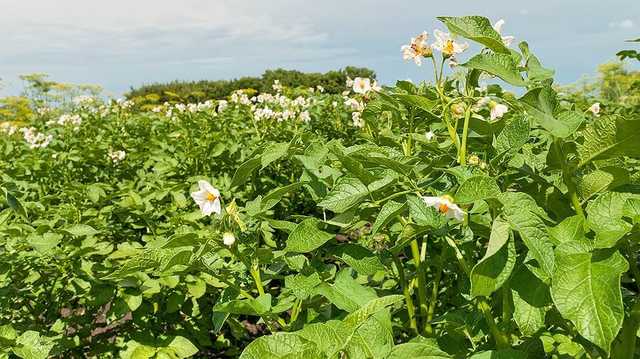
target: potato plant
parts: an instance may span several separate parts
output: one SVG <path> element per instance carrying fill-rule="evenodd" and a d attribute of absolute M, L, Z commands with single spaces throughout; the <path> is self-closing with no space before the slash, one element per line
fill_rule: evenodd
<path fill-rule="evenodd" d="M 354 91 L 348 99 L 319 93 L 299 98 L 299 91 L 274 87 L 275 93 L 253 99 L 245 92 L 235 93 L 228 102 L 162 106 L 150 112 L 137 112 L 127 103 L 78 108 L 62 120 L 57 114 L 44 114 L 33 121 L 33 128 L 0 137 L 2 192 L 6 208 L 0 212 L 0 347 L 4 354 L 26 358 L 65 357 L 181 358 L 195 356 L 259 358 L 632 358 L 640 354 L 637 343 L 640 326 L 640 271 L 638 265 L 640 209 L 640 117 L 638 109 L 621 108 L 612 103 L 581 108 L 554 89 L 554 71 L 543 66 L 524 41 L 512 48 L 513 37 L 501 34 L 503 22 L 470 16 L 438 18 L 448 30 L 420 34 L 401 50 L 404 58 L 433 71 L 434 81 L 415 84 L 404 80 L 383 89 L 370 79 L 356 78 L 347 85 Z M 470 49 L 473 41 L 477 54 L 461 60 Z"/>

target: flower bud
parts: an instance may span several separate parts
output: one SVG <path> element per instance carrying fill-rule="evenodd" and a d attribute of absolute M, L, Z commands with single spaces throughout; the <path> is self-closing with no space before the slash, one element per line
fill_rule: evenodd
<path fill-rule="evenodd" d="M 223 235 L 223 241 L 224 245 L 228 246 L 232 246 L 235 243 L 236 239 L 233 233 L 229 232 L 225 232 Z"/>

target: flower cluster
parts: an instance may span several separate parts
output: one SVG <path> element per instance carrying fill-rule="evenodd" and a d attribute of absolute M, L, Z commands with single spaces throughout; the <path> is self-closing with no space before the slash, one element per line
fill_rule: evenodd
<path fill-rule="evenodd" d="M 346 85 L 350 90 L 343 92 L 344 102 L 345 106 L 353 111 L 351 114 L 352 118 L 353 126 L 361 128 L 365 125 L 364 121 L 362 118 L 362 113 L 365 107 L 364 101 L 367 99 L 370 92 L 378 92 L 382 89 L 376 81 L 368 78 L 364 78 L 356 77 L 355 79 L 347 78 Z M 355 94 L 361 95 L 361 100 L 354 98 L 348 96 L 352 89 Z"/>
<path fill-rule="evenodd" d="M 9 122 L 3 122 L 1 123 L 0 124 L 0 131 L 10 136 L 17 132 L 19 127 L 15 126 Z"/>
<path fill-rule="evenodd" d="M 22 132 L 24 140 L 25 140 L 31 149 L 38 148 L 44 148 L 48 146 L 53 139 L 53 135 L 46 135 L 40 132 L 34 127 L 30 127 L 28 128 L 21 128 L 20 131 Z"/>
<path fill-rule="evenodd" d="M 78 128 L 78 126 L 80 126 L 82 122 L 82 119 L 80 115 L 76 114 L 63 114 L 56 120 L 51 120 L 46 122 L 47 127 L 48 126 L 57 125 L 62 126 L 71 125 L 76 126 L 76 131 Z"/>
<path fill-rule="evenodd" d="M 110 160 L 115 164 L 116 164 L 124 160 L 126 156 L 126 152 L 123 150 L 118 150 L 114 151 L 110 149 L 107 155 Z"/>

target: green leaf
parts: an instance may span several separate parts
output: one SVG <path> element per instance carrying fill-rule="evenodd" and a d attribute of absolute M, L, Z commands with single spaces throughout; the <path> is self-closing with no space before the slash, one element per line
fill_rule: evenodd
<path fill-rule="evenodd" d="M 408 205 L 412 220 L 417 224 L 421 226 L 427 226 L 435 228 L 439 228 L 443 226 L 446 222 L 445 216 L 441 216 L 434 208 L 427 206 L 423 199 L 419 197 L 415 196 L 407 196 L 407 205 Z"/>
<path fill-rule="evenodd" d="M 280 187 L 274 190 L 270 191 L 267 195 L 262 198 L 261 205 L 261 210 L 264 211 L 268 210 L 274 207 L 278 203 L 279 203 L 283 196 L 288 193 L 296 191 L 306 184 L 306 182 L 299 182 Z"/>
<path fill-rule="evenodd" d="M 261 157 L 256 157 L 246 161 L 239 166 L 236 171 L 232 179 L 230 187 L 236 187 L 246 182 L 250 177 L 252 172 L 260 166 L 261 162 Z"/>
<path fill-rule="evenodd" d="M 510 229 L 509 224 L 504 219 L 497 217 L 494 221 L 491 229 L 491 233 L 487 249 L 485 255 L 473 268 L 471 272 L 471 293 L 473 297 L 482 296 L 489 296 L 503 285 L 509 277 L 515 265 L 516 259 L 516 255 L 514 241 L 510 237 Z"/>
<path fill-rule="evenodd" d="M 501 192 L 495 180 L 491 177 L 481 175 L 473 176 L 464 181 L 460 186 L 455 195 L 455 199 L 456 203 L 467 204 L 480 200 L 497 197 Z"/>
<path fill-rule="evenodd" d="M 559 244 L 567 242 L 583 240 L 585 235 L 585 221 L 583 217 L 579 215 L 574 215 L 576 216 L 569 217 L 563 220 L 561 223 L 554 227 L 549 228 L 548 233 L 549 231 L 550 238 L 555 244 Z"/>
<path fill-rule="evenodd" d="M 529 91 L 522 97 L 519 100 L 529 115 L 541 126 L 555 136 L 561 138 L 565 138 L 574 134 L 584 120 L 584 116 L 574 111 L 563 110 L 560 106 L 557 99 L 557 95 L 551 87 L 547 86 L 533 89 Z"/>
<path fill-rule="evenodd" d="M 337 274 L 333 285 L 326 283 L 322 283 L 318 288 L 318 294 L 322 295 L 338 308 L 348 312 L 352 312 L 356 310 L 372 299 L 377 297 L 373 289 L 365 287 L 358 283 L 352 278 L 350 270 L 342 270 Z"/>
<path fill-rule="evenodd" d="M 300 273 L 295 275 L 290 275 L 285 278 L 285 287 L 289 290 L 291 290 L 296 297 L 303 300 L 306 299 L 313 294 L 316 287 L 322 283 L 322 281 L 318 273 L 315 272 L 310 275 L 306 276 Z"/>
<path fill-rule="evenodd" d="M 333 235 L 317 229 L 318 221 L 314 219 L 306 219 L 296 226 L 296 227 L 289 235 L 286 244 L 285 252 L 308 253 L 320 247 L 335 236 Z"/>
<path fill-rule="evenodd" d="M 218 304 L 213 307 L 213 311 L 216 312 L 244 315 L 262 315 L 269 312 L 271 309 L 271 294 L 267 293 L 254 299 L 248 299 L 234 300 L 227 302 Z"/>
<path fill-rule="evenodd" d="M 369 301 L 363 306 L 355 311 L 352 312 L 342 321 L 349 327 L 355 328 L 360 326 L 372 316 L 380 311 L 381 311 L 392 305 L 396 304 L 404 300 L 403 295 L 390 295 L 384 297 L 376 298 Z"/>
<path fill-rule="evenodd" d="M 45 338 L 41 337 L 38 332 L 29 330 L 23 333 L 16 339 L 16 343 L 13 349 L 13 353 L 24 359 L 45 359 L 49 357 L 49 353 L 55 344 Z"/>
<path fill-rule="evenodd" d="M 486 351 L 479 353 L 473 355 L 468 358 L 470 359 L 518 359 L 527 358 L 527 354 L 521 351 L 513 349 L 506 349 L 502 350 L 498 350 Z"/>
<path fill-rule="evenodd" d="M 500 78 L 511 85 L 522 87 L 526 86 L 526 82 L 522 77 L 518 69 L 518 67 L 512 56 L 507 54 L 493 53 L 485 53 L 476 55 L 460 66 L 483 71 Z"/>
<path fill-rule="evenodd" d="M 287 333 L 281 332 L 270 335 L 260 337 L 249 344 L 243 351 L 238 359 L 296 359 L 300 358 L 311 359 L 322 359 L 323 357 L 315 344 L 294 333 Z"/>
<path fill-rule="evenodd" d="M 549 287 L 527 269 L 526 265 L 522 265 L 514 274 L 510 282 L 514 306 L 513 317 L 521 332 L 526 336 L 531 336 L 544 326 L 545 320 L 546 308 L 551 302 L 549 291 Z"/>
<path fill-rule="evenodd" d="M 378 256 L 366 248 L 356 244 L 343 244 L 336 248 L 335 255 L 338 257 L 359 273 L 365 275 L 374 275 L 376 272 L 384 270 L 385 268 Z"/>
<path fill-rule="evenodd" d="M 578 152 L 580 159 L 579 166 L 583 166 L 594 160 L 612 158 L 623 156 L 640 157 L 640 142 L 637 138 L 637 134 L 640 133 L 640 121 L 636 120 L 632 121 L 628 121 L 616 116 L 602 116 L 589 123 L 582 133 L 584 139 L 581 145 L 578 146 Z"/>
<path fill-rule="evenodd" d="M 624 314 L 620 284 L 621 275 L 628 270 L 628 263 L 619 252 L 611 250 L 595 252 L 590 252 L 589 246 L 583 242 L 568 242 L 561 245 L 556 249 L 557 267 L 552 279 L 551 293 L 555 306 L 564 318 L 570 320 L 582 336 L 598 346 L 608 353 L 611 345 L 622 325 Z"/>
<path fill-rule="evenodd" d="M 263 169 L 272 163 L 287 155 L 289 148 L 290 144 L 287 142 L 283 143 L 276 143 L 272 144 L 265 148 L 263 152 L 260 157 L 260 162 Z"/>
<path fill-rule="evenodd" d="M 446 25 L 450 32 L 461 36 L 479 43 L 498 53 L 506 54 L 510 54 L 510 50 L 503 43 L 501 35 L 497 32 L 495 30 L 490 22 L 487 18 L 479 16 L 465 16 L 461 17 L 438 17 L 438 19 Z"/>
<path fill-rule="evenodd" d="M 497 137 L 494 146 L 498 153 L 511 152 L 517 152 L 529 139 L 529 129 L 530 131 L 529 120 L 524 116 L 516 116 L 508 122 Z"/>
<path fill-rule="evenodd" d="M 177 357 L 181 359 L 190 357 L 198 353 L 198 348 L 193 345 L 189 340 L 181 336 L 177 336 L 169 343 L 168 348 L 172 350 Z"/>
<path fill-rule="evenodd" d="M 90 237 L 100 232 L 88 225 L 82 224 L 76 224 L 69 227 L 63 228 L 62 231 L 72 236 L 79 237 L 83 236 Z"/>
<path fill-rule="evenodd" d="M 590 202 L 586 209 L 587 213 L 587 222 L 589 226 L 596 234 L 594 246 L 598 248 L 608 248 L 613 246 L 627 233 L 631 230 L 632 225 L 623 219 L 627 202 L 631 195 L 617 192 L 608 192 L 599 196 L 594 200 Z"/>
<path fill-rule="evenodd" d="M 406 203 L 401 203 L 390 200 L 385 203 L 381 209 L 372 227 L 371 231 L 371 235 L 374 235 L 394 218 L 404 211 L 406 207 Z"/>
<path fill-rule="evenodd" d="M 416 342 L 411 342 L 394 346 L 390 354 L 386 359 L 405 359 L 409 358 L 414 359 L 445 359 L 452 358 L 449 354 L 441 350 L 436 344 Z"/>
<path fill-rule="evenodd" d="M 361 202 L 365 198 L 368 196 L 369 192 L 368 188 L 359 179 L 352 177 L 340 177 L 334 187 L 318 205 L 323 208 L 330 210 L 336 213 L 342 213 Z"/>
<path fill-rule="evenodd" d="M 553 247 L 548 234 L 546 226 L 542 218 L 546 218 L 546 213 L 538 206 L 533 198 L 525 193 L 515 192 L 505 192 L 498 197 L 503 206 L 503 214 L 510 224 L 512 229 L 520 234 L 521 238 L 529 250 L 529 254 L 535 259 L 542 270 L 549 276 L 554 272 L 554 260 Z"/>
<path fill-rule="evenodd" d="M 598 169 L 583 176 L 578 181 L 578 189 L 580 196 L 584 199 L 588 199 L 598 193 L 620 186 L 629 182 L 629 175 L 626 169 L 611 166 Z"/>

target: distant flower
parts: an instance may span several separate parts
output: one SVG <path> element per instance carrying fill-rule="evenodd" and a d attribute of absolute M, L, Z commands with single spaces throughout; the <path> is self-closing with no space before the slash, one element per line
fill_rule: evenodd
<path fill-rule="evenodd" d="M 596 102 L 589 107 L 588 111 L 590 111 L 595 117 L 599 116 L 601 110 L 600 103 L 598 102 Z"/>
<path fill-rule="evenodd" d="M 230 247 L 231 246 L 235 243 L 236 239 L 233 233 L 229 232 L 225 232 L 223 235 L 223 244 Z"/>
<path fill-rule="evenodd" d="M 360 102 L 357 100 L 353 98 L 347 98 L 344 103 L 344 105 L 350 108 L 355 111 L 361 111 L 364 109 L 364 105 Z"/>
<path fill-rule="evenodd" d="M 224 111 L 228 106 L 228 102 L 225 100 L 220 100 L 219 102 L 218 100 L 218 105 L 217 112 L 220 113 Z"/>
<path fill-rule="evenodd" d="M 301 112 L 300 114 L 300 118 L 303 122 L 308 123 L 311 119 L 309 112 L 305 110 L 306 111 Z"/>
<path fill-rule="evenodd" d="M 469 165 L 476 166 L 480 165 L 481 161 L 479 157 L 476 155 L 470 155 L 468 158 L 467 162 Z"/>
<path fill-rule="evenodd" d="M 208 182 L 203 180 L 198 181 L 199 191 L 191 193 L 191 196 L 198 205 L 203 214 L 207 216 L 211 215 L 213 213 L 220 214 L 221 212 L 220 192 L 215 188 Z"/>
<path fill-rule="evenodd" d="M 321 92 L 319 93 L 323 93 L 325 92 L 325 88 L 323 86 L 319 85 L 316 86 L 317 91 Z"/>
<path fill-rule="evenodd" d="M 427 206 L 435 208 L 437 211 L 448 218 L 454 218 L 459 221 L 463 220 L 465 212 L 453 202 L 453 200 L 449 195 L 444 195 L 439 197 L 432 197 L 426 196 L 422 197 Z"/>
<path fill-rule="evenodd" d="M 364 122 L 362 118 L 362 113 L 360 112 L 353 112 L 352 114 L 352 118 L 353 126 L 356 127 L 360 128 L 364 127 Z"/>
<path fill-rule="evenodd" d="M 494 120 L 500 118 L 507 112 L 508 112 L 508 108 L 505 104 L 500 104 L 494 101 L 490 101 L 489 104 L 490 112 L 490 116 L 491 120 Z"/>
<path fill-rule="evenodd" d="M 459 103 L 456 103 L 451 105 L 451 112 L 454 118 L 460 118 L 464 117 L 465 112 L 465 108 L 463 104 Z"/>
<path fill-rule="evenodd" d="M 494 30 L 499 34 L 501 35 L 501 38 L 505 46 L 509 47 L 515 38 L 513 37 L 515 36 L 502 36 L 501 34 L 502 28 L 505 22 L 505 20 L 503 19 L 499 19 L 493 26 Z"/>
<path fill-rule="evenodd" d="M 432 56 L 432 51 L 431 47 L 427 43 L 428 35 L 426 31 L 422 33 L 411 39 L 410 44 L 401 46 L 402 56 L 405 61 L 409 60 L 413 60 L 417 66 L 421 66 L 423 58 L 426 58 Z"/>
<path fill-rule="evenodd" d="M 283 87 L 280 83 L 280 81 L 276 79 L 273 84 L 272 87 L 276 92 L 281 92 L 283 88 Z"/>
<path fill-rule="evenodd" d="M 434 49 L 440 51 L 447 57 L 450 57 L 463 52 L 469 47 L 468 43 L 461 43 L 454 41 L 449 33 L 446 33 L 439 30 L 434 30 L 434 37 L 436 38 L 436 42 L 430 46 Z"/>
<path fill-rule="evenodd" d="M 358 77 L 353 80 L 353 90 L 355 93 L 364 94 L 368 93 L 372 88 L 371 85 L 371 80 L 368 78 L 362 78 Z"/>
<path fill-rule="evenodd" d="M 427 141 L 432 141 L 435 137 L 436 136 L 434 132 L 430 131 L 428 131 L 427 133 L 426 131 L 425 137 Z"/>
<path fill-rule="evenodd" d="M 347 77 L 346 83 L 346 87 L 351 88 L 354 86 L 354 80 L 349 77 Z"/>
<path fill-rule="evenodd" d="M 378 83 L 376 80 L 374 80 L 371 86 L 372 90 L 378 92 L 382 90 L 382 88 Z"/>
<path fill-rule="evenodd" d="M 119 150 L 115 151 L 111 150 L 108 152 L 108 156 L 110 160 L 114 163 L 118 163 L 124 160 L 126 156 L 126 152 L 122 150 Z"/>

